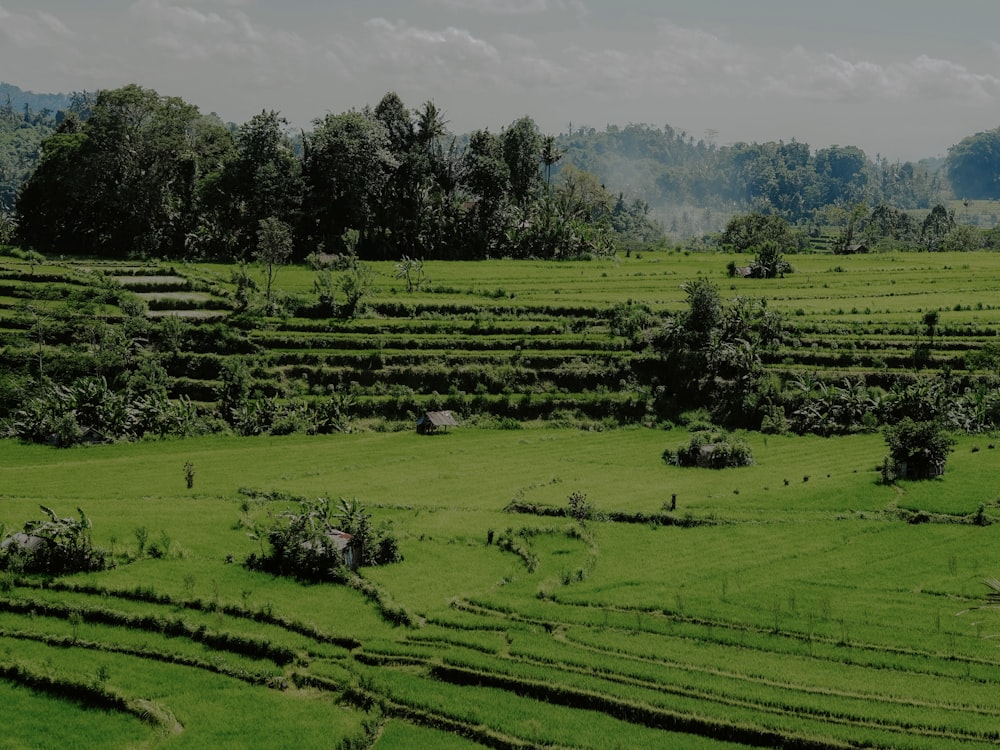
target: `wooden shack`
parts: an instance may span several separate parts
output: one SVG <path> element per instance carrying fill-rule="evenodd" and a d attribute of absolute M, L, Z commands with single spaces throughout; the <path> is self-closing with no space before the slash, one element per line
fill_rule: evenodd
<path fill-rule="evenodd" d="M 448 427 L 458 426 L 459 425 L 450 411 L 426 411 L 417 419 L 416 426 L 417 434 L 435 434 L 438 430 L 447 431 Z"/>

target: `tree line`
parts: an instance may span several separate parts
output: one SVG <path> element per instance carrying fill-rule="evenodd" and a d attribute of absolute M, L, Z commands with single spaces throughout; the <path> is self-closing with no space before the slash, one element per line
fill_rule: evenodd
<path fill-rule="evenodd" d="M 450 133 L 443 111 L 431 101 L 411 110 L 392 92 L 375 105 L 315 119 L 310 130 L 294 133 L 279 112 L 264 111 L 238 127 L 181 100 L 133 85 L 119 89 L 71 95 L 65 109 L 0 106 L 0 240 L 56 253 L 240 260 L 254 256 L 261 222 L 273 218 L 289 228 L 296 260 L 314 252 L 339 255 L 352 249 L 369 259 L 521 257 L 561 258 L 608 252 L 628 244 L 661 239 L 664 228 L 677 237 L 717 229 L 733 212 L 752 211 L 779 216 L 798 226 L 837 224 L 835 213 L 860 203 L 902 210 L 929 209 L 949 197 L 990 198 L 1000 195 L 1000 170 L 994 158 L 1000 129 L 970 136 L 952 147 L 944 164 L 893 162 L 850 145 L 813 149 L 799 141 L 716 145 L 712 134 L 698 140 L 683 131 L 640 124 L 594 129 L 570 125 L 563 134 L 544 136 L 530 117 L 521 117 L 496 134 L 485 129 L 462 135 Z M 705 215 L 660 227 L 656 207 L 700 207 Z M 344 238 L 347 231 L 359 233 L 354 247 Z M 628 194 L 606 188 L 626 185 Z"/>
<path fill-rule="evenodd" d="M 19 191 L 15 213 L 17 242 L 42 252 L 113 257 L 134 256 L 242 261 L 256 256 L 263 243 L 288 236 L 290 256 L 355 254 L 362 259 L 523 257 L 562 258 L 612 253 L 623 241 L 654 239 L 661 234 L 644 205 L 611 195 L 593 175 L 571 169 L 553 186 L 550 170 L 562 157 L 552 138 L 544 136 L 530 117 L 522 117 L 498 133 L 480 129 L 462 140 L 449 133 L 444 115 L 432 101 L 410 110 L 395 93 L 387 93 L 375 107 L 327 115 L 314 121 L 312 130 L 291 135 L 287 121 L 276 112 L 264 111 L 235 128 L 181 100 L 132 85 L 97 93 L 86 116 L 66 116 L 42 142 L 39 162 Z"/>
<path fill-rule="evenodd" d="M 608 183 L 627 184 L 650 205 L 710 209 L 719 214 L 730 214 L 735 210 L 775 214 L 795 224 L 825 223 L 827 207 L 865 203 L 872 205 L 884 203 L 900 209 L 927 209 L 949 195 L 949 186 L 941 171 L 929 163 L 893 162 L 878 155 L 872 160 L 857 146 L 832 146 L 813 151 L 808 144 L 796 141 L 755 143 L 740 142 L 719 147 L 710 139 L 699 139 L 669 126 L 659 128 L 642 124 L 631 124 L 625 127 L 610 125 L 604 130 L 570 127 L 570 133 L 560 135 L 557 141 L 566 154 L 566 162 L 602 176 Z M 683 235 L 693 227 L 668 227 Z M 702 232 L 714 227 L 701 226 Z"/>

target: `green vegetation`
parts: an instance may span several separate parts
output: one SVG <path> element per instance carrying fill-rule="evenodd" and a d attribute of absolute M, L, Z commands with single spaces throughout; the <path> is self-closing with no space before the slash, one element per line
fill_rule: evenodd
<path fill-rule="evenodd" d="M 452 136 L 433 102 L 411 111 L 391 92 L 374 107 L 323 116 L 297 137 L 276 111 L 231 126 L 181 100 L 132 85 L 54 104 L 35 98 L 0 108 L 0 696 L 5 746 L 397 748 L 401 747 L 988 748 L 1000 741 L 1000 608 L 1000 500 L 988 480 L 1000 469 L 1000 318 L 994 132 L 975 134 L 950 150 L 946 174 L 869 158 L 854 146 L 696 143 L 684 133 L 640 125 L 544 136 L 528 116 L 499 131 Z M 449 409 L 460 426 L 428 437 L 413 432 L 417 416 Z M 607 189 L 627 170 L 633 195 Z"/>
<path fill-rule="evenodd" d="M 429 440 L 410 432 L 243 438 L 220 436 L 56 449 L 0 441 L 1 522 L 15 529 L 31 518 L 42 498 L 71 496 L 87 507 L 94 544 L 107 550 L 116 567 L 100 572 L 41 578 L 6 573 L 0 582 L 0 690 L 23 684 L 7 735 L 27 741 L 39 728 L 35 716 L 65 704 L 80 747 L 274 745 L 293 741 L 306 746 L 397 747 L 416 741 L 431 746 L 775 746 L 988 747 L 1000 731 L 996 658 L 988 645 L 1000 626 L 989 585 L 1000 567 L 995 525 L 978 523 L 999 514 L 997 497 L 981 479 L 1000 469 L 1000 454 L 975 437 L 959 437 L 945 476 L 928 482 L 880 483 L 881 436 L 803 437 L 747 434 L 754 465 L 709 473 L 662 464 L 663 443 L 684 443 L 689 433 L 635 428 L 596 432 L 538 426 L 517 431 L 462 428 Z M 355 583 L 304 583 L 243 568 L 238 562 L 261 549 L 253 530 L 333 488 L 360 501 L 331 504 L 328 516 L 370 514 L 373 526 L 392 522 L 404 559 L 391 565 L 362 568 Z M 188 490 L 180 469 L 192 456 L 198 467 L 197 488 Z M 505 512 L 512 498 L 536 512 Z"/>
<path fill-rule="evenodd" d="M 25 523 L 23 531 L 8 535 L 4 534 L 4 526 L 0 523 L 0 570 L 28 574 L 38 574 L 50 576 L 103 570 L 106 566 L 106 552 L 93 546 L 91 538 L 91 523 L 83 511 L 78 508 L 79 518 L 60 518 L 52 509 L 42 505 L 41 509 L 47 517 L 42 520 L 30 520 Z"/>
<path fill-rule="evenodd" d="M 638 256 L 542 265 L 528 261 L 422 262 L 421 271 L 432 280 L 417 287 L 391 262 L 348 261 L 337 269 L 287 264 L 273 282 L 272 303 L 282 305 L 281 316 L 266 316 L 265 269 L 256 265 L 164 264 L 34 260 L 12 253 L 0 257 L 0 337 L 4 368 L 0 375 L 0 423 L 6 434 L 35 442 L 63 445 L 221 432 L 249 435 L 409 429 L 422 410 L 449 409 L 466 423 L 512 427 L 537 419 L 601 430 L 624 424 L 689 424 L 692 413 L 726 428 L 827 435 L 874 431 L 908 416 L 917 421 L 941 420 L 947 430 L 970 433 L 993 431 L 1000 420 L 995 329 L 1000 320 L 992 281 L 1000 272 L 995 253 L 876 253 L 838 256 L 798 253 L 794 275 L 768 279 L 726 278 L 727 254 L 649 251 Z M 313 283 L 328 273 L 337 314 L 331 317 Z M 360 290 L 346 309 L 340 288 Z"/>
<path fill-rule="evenodd" d="M 732 468 L 753 465 L 753 454 L 746 440 L 738 436 L 714 433 L 707 431 L 694 432 L 687 445 L 679 447 L 675 450 L 666 449 L 662 455 L 663 461 L 669 465 L 686 466 L 696 466 L 715 469 Z"/>

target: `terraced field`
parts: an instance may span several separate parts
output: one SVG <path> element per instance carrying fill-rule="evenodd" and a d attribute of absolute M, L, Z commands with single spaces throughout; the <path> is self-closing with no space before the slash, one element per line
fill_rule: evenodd
<path fill-rule="evenodd" d="M 1000 454 L 961 442 L 935 494 L 950 498 L 952 511 L 915 526 L 903 505 L 922 510 L 923 485 L 881 486 L 873 464 L 882 448 L 880 438 L 752 438 L 755 466 L 718 472 L 664 466 L 658 453 L 686 435 L 638 428 L 599 433 L 540 427 L 521 431 L 462 429 L 429 439 L 408 433 L 240 439 L 222 437 L 73 449 L 52 458 L 51 449 L 0 442 L 1 519 L 10 526 L 37 513 L 37 504 L 84 507 L 93 520 L 95 543 L 115 551 L 118 566 L 112 571 L 39 582 L 5 575 L 0 593 L 0 667 L 26 718 L 7 723 L 7 736 L 28 747 L 39 726 L 29 717 L 69 699 L 77 747 L 339 746 L 514 747 L 857 747 L 970 748 L 994 746 L 1000 733 L 999 616 L 984 581 L 1000 571 L 999 525 L 977 526 L 967 521 L 981 501 L 997 513 L 992 488 L 973 482 L 1000 469 Z M 248 571 L 237 563 L 257 547 L 247 533 L 254 521 L 288 506 L 279 496 L 355 495 L 399 535 L 404 562 L 363 571 L 356 585 L 303 585 Z M 584 491 L 598 514 L 582 525 L 557 513 L 571 491 Z M 138 553 L 136 529 L 142 527 L 160 550 L 154 555 Z M 189 458 L 199 468 L 195 488 L 186 491 L 180 467 Z M 536 514 L 505 511 L 512 499 Z M 671 494 L 678 496 L 676 513 L 662 509 Z"/>
<path fill-rule="evenodd" d="M 314 272 L 305 267 L 282 268 L 277 284 L 302 314 L 262 320 L 238 316 L 223 337 L 210 326 L 223 325 L 236 305 L 232 269 L 209 265 L 160 268 L 148 266 L 110 267 L 70 263 L 29 269 L 13 259 L 2 259 L 0 293 L 0 339 L 11 350 L 33 347 L 29 330 L 41 311 L 75 299 L 80 314 L 115 321 L 114 288 L 121 285 L 135 293 L 154 321 L 168 315 L 181 321 L 169 333 L 177 343 L 167 364 L 174 396 L 187 395 L 196 402 L 213 401 L 223 360 L 230 355 L 251 356 L 258 388 L 272 395 L 350 393 L 360 418 L 402 419 L 430 405 L 466 414 L 534 419 L 573 414 L 586 418 L 634 422 L 644 418 L 645 383 L 658 365 L 649 359 L 642 335 L 616 327 L 615 305 L 643 304 L 656 316 L 684 309 L 683 283 L 704 274 L 716 280 L 724 294 L 762 298 L 785 317 L 786 329 L 779 347 L 763 352 L 766 366 L 785 377 L 807 372 L 832 381 L 847 375 L 884 386 L 900 373 L 942 368 L 959 373 L 994 368 L 1000 309 L 1000 257 L 993 254 L 900 254 L 840 257 L 824 255 L 792 256 L 796 272 L 776 280 L 727 279 L 726 256 L 710 254 L 650 253 L 644 256 L 602 261 L 547 264 L 502 261 L 427 264 L 432 281 L 421 291 L 407 291 L 390 264 L 373 264 L 375 284 L 364 313 L 351 319 L 319 318 L 312 313 Z M 930 340 L 921 319 L 936 310 L 939 320 Z"/>
<path fill-rule="evenodd" d="M 7 742 L 14 747 L 501 747 L 617 747 L 986 748 L 1000 740 L 1000 626 L 993 582 L 1000 577 L 1000 501 L 990 481 L 1000 467 L 994 435 L 961 437 L 942 479 L 881 485 L 877 467 L 887 449 L 879 433 L 835 438 L 750 435 L 755 465 L 717 472 L 664 465 L 660 454 L 687 442 L 684 429 L 649 429 L 649 374 L 661 365 L 642 336 L 619 329 L 614 306 L 641 302 L 656 316 L 684 308 L 683 282 L 708 274 L 726 295 L 764 297 L 791 325 L 765 364 L 776 374 L 834 380 L 850 375 L 877 385 L 921 371 L 968 378 L 994 371 L 1000 308 L 1000 255 L 794 256 L 795 274 L 768 282 L 726 277 L 727 256 L 653 253 L 614 260 L 549 264 L 506 262 L 426 264 L 432 281 L 422 291 L 407 291 L 390 264 L 374 264 L 375 285 L 364 312 L 351 319 L 316 317 L 311 269 L 282 267 L 276 283 L 298 313 L 256 320 L 239 314 L 232 269 L 217 266 L 62 262 L 33 267 L 0 256 L 0 361 L 71 373 L 81 351 L 99 362 L 96 337 L 64 342 L 56 332 L 148 323 L 139 345 L 168 369 L 171 392 L 211 409 L 225 364 L 240 356 L 250 364 L 256 390 L 277 399 L 343 395 L 357 433 L 241 438 L 226 435 L 57 449 L 0 440 L 0 524 L 15 531 L 47 505 L 66 515 L 81 507 L 94 522 L 94 540 L 117 561 L 112 571 L 50 579 L 0 575 L 0 690 Z M 248 570 L 239 563 L 261 548 L 252 531 L 303 497 L 355 497 L 399 536 L 403 562 L 362 571 L 349 585 L 304 585 Z M 464 426 L 431 438 L 413 434 L 411 416 L 429 406 L 455 409 Z M 570 493 L 584 493 L 596 512 L 581 525 L 565 514 Z M 939 313 L 932 339 L 922 319 L 931 310 Z M 187 462 L 196 470 L 192 489 L 184 486 Z"/>

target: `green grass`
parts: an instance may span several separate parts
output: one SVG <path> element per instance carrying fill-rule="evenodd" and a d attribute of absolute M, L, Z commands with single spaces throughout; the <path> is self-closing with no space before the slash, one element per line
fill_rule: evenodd
<path fill-rule="evenodd" d="M 15 661 L 85 686 L 106 673 L 106 688 L 168 707 L 185 731 L 164 736 L 126 716 L 106 722 L 116 747 L 152 736 L 151 746 L 222 747 L 283 745 L 316 746 L 361 735 L 371 719 L 359 694 L 382 701 L 383 732 L 375 747 L 460 746 L 470 738 L 580 746 L 723 745 L 727 726 L 759 733 L 918 748 L 987 746 L 1000 728 L 995 641 L 1000 622 L 982 580 L 1000 572 L 1000 524 L 982 527 L 956 522 L 985 502 L 987 517 L 998 515 L 988 481 L 1000 459 L 984 438 L 962 438 L 942 479 L 882 487 L 875 468 L 886 448 L 878 434 L 839 438 L 748 436 L 757 462 L 751 468 L 716 471 L 668 467 L 659 459 L 663 449 L 685 443 L 688 434 L 635 428 L 598 432 L 537 427 L 513 432 L 461 428 L 431 439 L 405 433 L 242 439 L 221 436 L 62 450 L 0 441 L 0 522 L 15 530 L 47 504 L 65 516 L 81 506 L 94 521 L 94 540 L 118 555 L 117 569 L 66 580 L 81 591 L 29 588 L 5 577 L 3 598 L 23 603 L 18 613 L 0 613 L 0 663 Z M 286 505 L 250 498 L 240 488 L 305 496 L 355 497 L 399 535 L 404 562 L 362 573 L 419 619 L 415 628 L 393 627 L 363 594 L 342 586 L 300 584 L 246 571 L 237 562 L 255 548 L 248 526 Z M 135 617 L 183 622 L 189 633 L 228 634 L 298 654 L 293 663 L 279 664 L 213 648 L 195 637 L 142 630 Z M 569 518 L 505 513 L 510 499 L 559 509 L 579 490 L 599 513 L 578 532 Z M 707 525 L 684 527 L 600 521 L 600 512 L 657 514 L 674 493 L 678 515 Z M 166 558 L 137 560 L 136 526 L 170 542 Z M 586 710 L 543 698 L 548 690 L 605 696 Z M 116 612 L 133 625 L 92 622 L 90 611 Z M 37 726 L 30 709 L 11 731 L 24 738 Z M 930 523 L 908 524 L 896 508 L 928 512 Z M 497 547 L 509 528 L 527 558 Z M 496 683 L 481 687 L 457 685 L 480 671 Z M 264 678 L 288 680 L 286 692 L 251 684 Z M 197 465 L 195 488 L 185 488 L 184 461 Z M 222 706 L 237 722 L 220 723 L 209 706 Z M 38 698 L 38 712 L 57 698 Z M 823 711 L 840 718 L 827 727 Z M 90 712 L 79 720 L 102 725 Z"/>
<path fill-rule="evenodd" d="M 123 713 L 92 708 L 11 683 L 0 680 L 0 701 L 5 717 L 3 738 L 0 742 L 3 746 L 20 750 L 46 750 L 53 747 L 71 747 L 83 750 L 102 750 L 109 747 L 135 747 L 151 741 L 155 730 L 134 717 Z"/>
<path fill-rule="evenodd" d="M 60 710 L 85 747 L 346 747 L 376 735 L 375 748 L 555 745 L 579 747 L 724 746 L 734 728 L 790 746 L 808 737 L 832 745 L 962 749 L 991 746 L 999 733 L 1000 614 L 983 579 L 1000 577 L 1000 523 L 980 527 L 968 522 L 981 505 L 987 521 L 1000 521 L 1000 496 L 991 483 L 1000 463 L 992 435 L 960 438 L 942 479 L 885 486 L 877 481 L 886 446 L 880 434 L 833 438 L 748 435 L 756 464 L 722 472 L 666 466 L 660 455 L 689 441 L 685 429 L 620 428 L 563 414 L 559 424 L 582 423 L 588 431 L 533 424 L 507 431 L 463 427 L 431 439 L 404 432 L 254 438 L 218 436 L 57 450 L 0 440 L 0 523 L 15 531 L 46 505 L 67 516 L 81 506 L 94 523 L 94 541 L 113 553 L 115 569 L 67 578 L 48 588 L 0 575 L 0 666 L 22 665 L 85 693 L 98 683 L 131 701 L 152 700 L 184 727 L 170 734 L 121 711 L 99 711 L 0 679 L 0 699 L 15 707 L 6 735 L 29 747 L 43 714 Z M 992 343 L 999 320 L 1000 254 L 792 255 L 796 273 L 772 281 L 726 278 L 727 255 L 657 252 L 612 260 L 545 264 L 504 261 L 427 264 L 431 287 L 407 293 L 389 263 L 378 263 L 373 307 L 357 320 L 274 319 L 254 332 L 261 381 L 317 397 L 329 385 L 353 392 L 374 425 L 384 404 L 401 403 L 401 412 L 446 398 L 504 408 L 530 399 L 585 406 L 629 398 L 630 342 L 612 335 L 602 314 L 615 302 L 641 301 L 660 313 L 684 308 L 683 282 L 708 274 L 725 295 L 763 296 L 798 328 L 768 365 L 780 370 L 846 375 L 908 373 L 913 347 L 924 340 L 923 313 L 939 309 L 934 366 Z M 356 498 L 399 537 L 403 562 L 361 572 L 387 598 L 415 615 L 414 627 L 393 626 L 368 595 L 342 585 L 304 585 L 245 570 L 239 563 L 259 546 L 248 532 L 289 505 L 257 498 L 266 493 Z M 511 500 L 558 512 L 573 492 L 584 492 L 597 514 L 581 528 L 567 517 L 504 512 Z M 315 273 L 302 266 L 280 269 L 277 286 L 308 301 Z M 185 264 L 179 272 L 231 292 L 230 267 Z M 291 661 L 249 655 L 207 639 L 211 635 L 295 655 Z M 607 515 L 658 517 L 674 495 L 678 505 L 666 524 L 610 522 Z M 139 528 L 166 554 L 160 559 L 137 554 Z M 195 464 L 195 487 L 185 487 L 185 462 Z M 464 392 L 454 385 L 460 376 L 482 387 Z M 18 332 L 5 329 L 3 346 L 17 347 Z M 211 362 L 195 378 L 212 383 Z M 16 275 L 28 267 L 2 261 Z"/>

